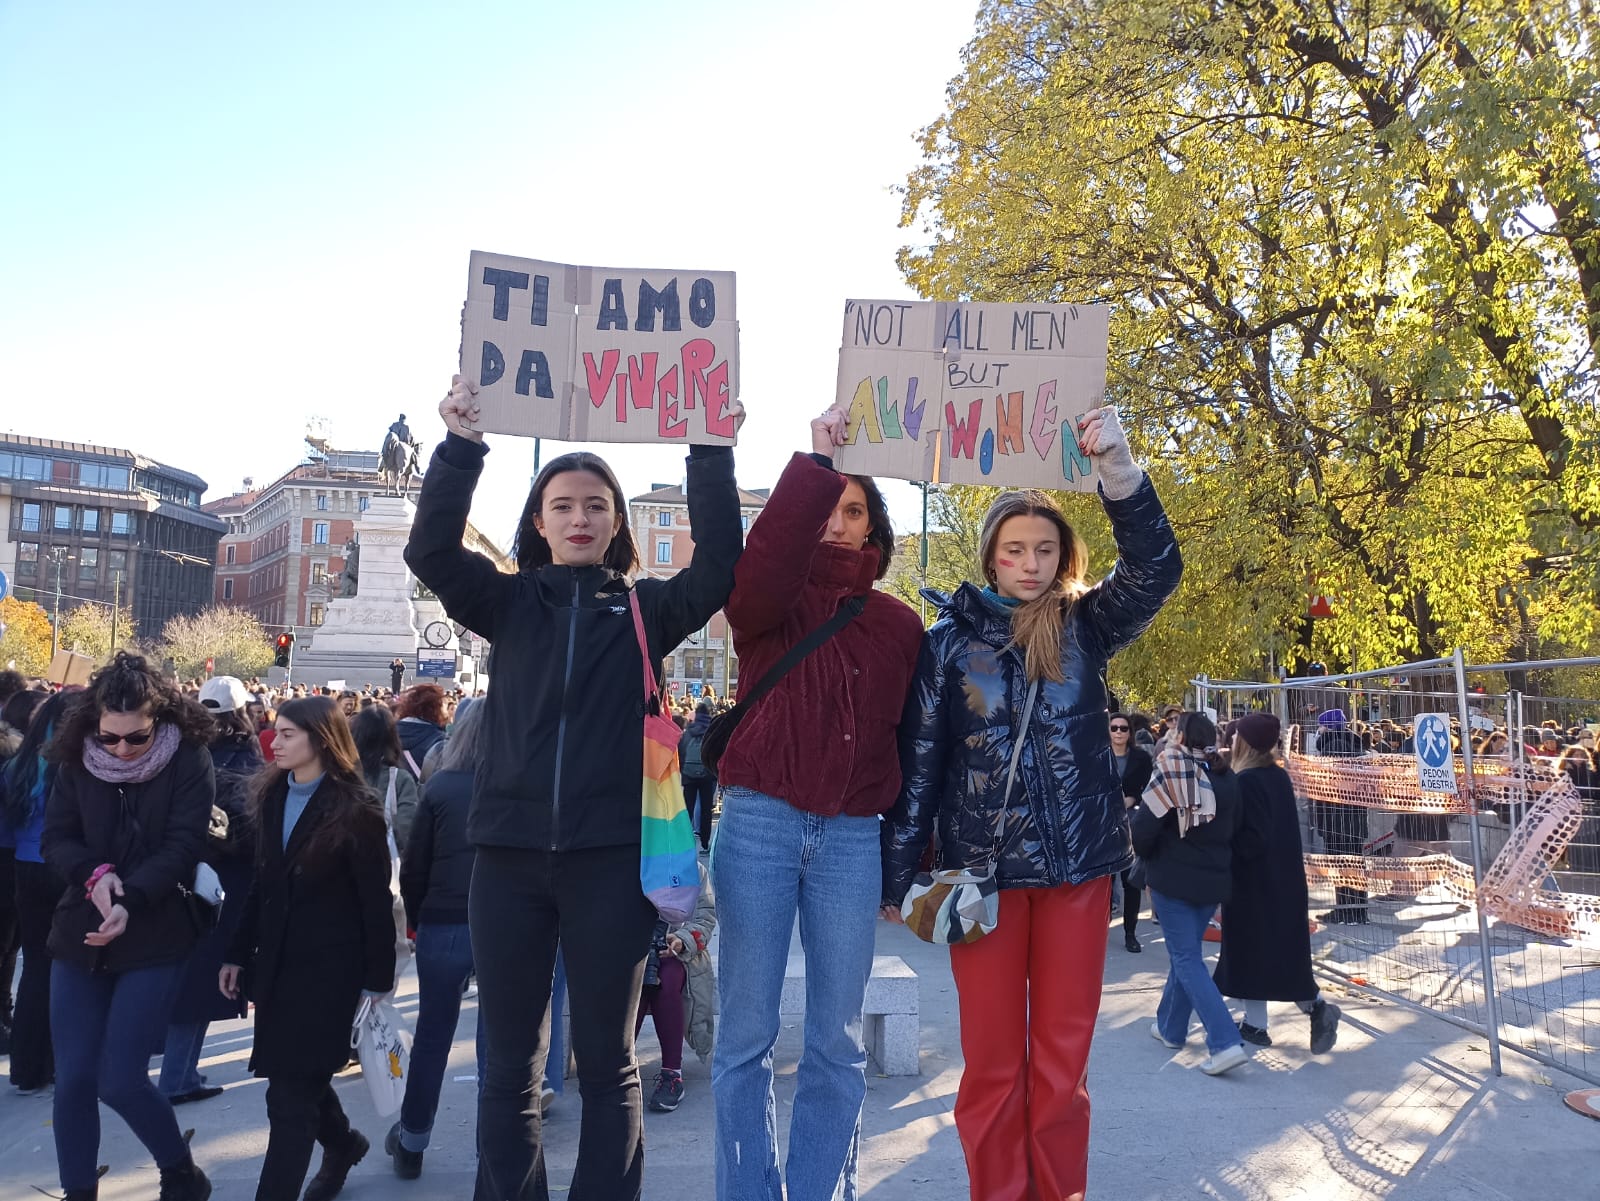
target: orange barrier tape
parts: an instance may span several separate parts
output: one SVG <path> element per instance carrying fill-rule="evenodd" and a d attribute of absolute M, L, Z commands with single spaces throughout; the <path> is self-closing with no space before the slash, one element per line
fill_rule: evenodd
<path fill-rule="evenodd" d="M 1447 814 L 1468 812 L 1470 801 L 1464 773 L 1457 765 L 1458 794 L 1419 792 L 1415 758 L 1408 755 L 1368 754 L 1358 757 L 1325 757 L 1289 752 L 1284 760 L 1298 795 L 1317 801 L 1367 807 L 1399 812 Z M 1503 760 L 1491 759 L 1474 761 L 1474 776 L 1481 780 L 1504 773 L 1507 765 Z"/>
<path fill-rule="evenodd" d="M 1414 897 L 1431 887 L 1443 890 L 1452 902 L 1473 904 L 1476 892 L 1470 866 L 1447 854 L 1433 854 L 1411 857 L 1362 856 L 1307 854 L 1305 860 L 1308 880 L 1325 882 L 1335 886 L 1360 889 L 1377 896 Z"/>

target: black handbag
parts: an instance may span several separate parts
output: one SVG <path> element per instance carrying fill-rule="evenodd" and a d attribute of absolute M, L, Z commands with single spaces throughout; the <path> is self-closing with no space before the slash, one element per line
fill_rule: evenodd
<path fill-rule="evenodd" d="M 751 693 L 726 712 L 713 719 L 708 726 L 701 745 L 701 761 L 712 775 L 717 775 L 719 761 L 734 731 L 752 708 L 797 664 L 827 641 L 865 609 L 866 597 L 859 596 L 847 599 L 829 620 L 813 630 L 793 646 L 763 677 Z"/>

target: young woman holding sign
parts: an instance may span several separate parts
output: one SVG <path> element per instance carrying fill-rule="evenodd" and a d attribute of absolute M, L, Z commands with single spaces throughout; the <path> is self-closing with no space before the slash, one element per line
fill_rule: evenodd
<path fill-rule="evenodd" d="M 458 376 L 438 409 L 450 431 L 428 465 L 405 558 L 418 579 L 437 594 L 451 616 L 494 642 L 494 671 L 484 704 L 485 740 L 470 807 L 468 837 L 478 847 L 468 909 L 486 1055 L 479 1110 L 480 1172 L 495 1199 L 546 1198 L 539 1104 L 532 1092 L 545 1066 L 552 976 L 559 937 L 572 1001 L 572 1039 L 583 1101 L 583 1127 L 570 1201 L 626 1201 L 640 1196 L 642 1177 L 641 1095 L 634 1050 L 635 1019 L 657 913 L 640 888 L 640 847 L 643 719 L 642 661 L 629 601 L 636 592 L 653 663 L 706 623 L 727 600 L 743 541 L 731 448 L 691 446 L 686 487 L 694 549 L 691 565 L 670 579 L 629 579 L 638 564 L 623 494 L 609 466 L 595 454 L 577 451 L 549 462 L 534 481 L 517 530 L 515 576 L 461 545 L 471 501 L 487 450 L 477 429 L 476 385 Z"/>
<path fill-rule="evenodd" d="M 1179 547 L 1153 487 L 1133 460 L 1114 410 L 1106 407 L 1079 418 L 1077 438 L 1096 465 L 1119 556 L 1113 571 L 1090 588 L 1084 546 L 1049 494 L 1005 492 L 991 506 L 982 525 L 980 552 L 985 588 L 966 582 L 948 598 L 932 594 L 942 614 L 925 641 L 900 733 L 903 790 L 883 829 L 885 916 L 894 921 L 936 827 L 943 868 L 994 868 L 1000 891 L 998 926 L 990 934 L 951 947 L 951 964 L 959 995 L 964 1071 L 954 1112 L 975 1200 L 992 1201 L 1083 1197 L 1086 1185 L 1089 1115 L 1086 1076 L 1091 1037 L 1098 1012 L 1112 877 L 1132 863 L 1129 827 L 1109 735 L 1105 673 L 1109 659 L 1146 629 L 1181 578 Z M 1008 767 L 1017 764 L 1008 800 Z"/>

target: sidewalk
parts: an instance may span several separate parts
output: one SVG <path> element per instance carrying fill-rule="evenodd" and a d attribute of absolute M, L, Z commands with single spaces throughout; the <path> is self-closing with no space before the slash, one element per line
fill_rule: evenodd
<path fill-rule="evenodd" d="M 1485 1039 L 1380 1000 L 1337 996 L 1345 1014 L 1336 1051 L 1316 1060 L 1306 1050 L 1305 1019 L 1290 1005 L 1273 1007 L 1274 1047 L 1256 1051 L 1252 1063 L 1214 1080 L 1195 1069 L 1204 1052 L 1197 1034 L 1183 1052 L 1170 1053 L 1147 1033 L 1167 964 L 1158 926 L 1140 922 L 1144 954 L 1125 952 L 1119 923 L 1109 930 L 1105 996 L 1091 1066 L 1094 1117 L 1089 1196 L 1107 1201 L 1161 1201 L 1195 1196 L 1230 1201 L 1493 1201 L 1592 1196 L 1600 1169 L 1600 1125 L 1565 1110 L 1561 1097 L 1580 1083 L 1507 1051 L 1504 1078 L 1490 1076 Z M 901 928 L 880 924 L 878 951 L 902 956 L 921 975 L 922 1075 L 903 1078 L 869 1076 L 860 1190 L 875 1201 L 956 1201 L 967 1196 L 964 1165 L 951 1114 L 961 1069 L 956 1000 L 945 951 L 921 943 Z M 342 1101 L 375 1146 L 341 1195 L 356 1200 L 456 1201 L 470 1197 L 474 1167 L 473 1003 L 467 1003 L 421 1180 L 397 1181 L 380 1149 L 384 1130 L 357 1075 L 336 1081 Z M 221 1201 L 251 1198 L 265 1144 L 264 1083 L 248 1077 L 249 1024 L 214 1025 L 202 1067 L 213 1081 L 229 1087 L 222 1097 L 177 1111 Z M 646 1114 L 648 1201 L 705 1201 L 713 1196 L 710 1071 L 688 1055 L 683 1106 L 673 1114 Z M 0 1201 L 38 1198 L 33 1186 L 57 1192 L 48 1098 L 24 1098 L 0 1086 Z M 104 1110 L 101 1160 L 111 1166 L 99 1192 L 104 1201 L 147 1201 L 157 1190 L 153 1166 L 119 1119 Z M 573 1079 L 544 1127 L 553 1196 L 562 1197 L 576 1154 L 580 1104 Z M 777 1055 L 779 1125 L 786 1128 L 799 1051 L 800 1019 L 786 1017 Z M 647 1095 L 659 1052 L 648 1022 L 639 1042 Z M 401 1008 L 411 1015 L 416 1002 L 414 972 L 401 985 Z"/>

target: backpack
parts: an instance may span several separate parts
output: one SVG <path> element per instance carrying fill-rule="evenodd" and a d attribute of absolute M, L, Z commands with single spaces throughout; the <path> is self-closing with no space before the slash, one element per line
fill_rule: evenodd
<path fill-rule="evenodd" d="M 705 728 L 695 731 L 686 731 L 680 741 L 680 774 L 687 778 L 703 778 L 709 775 L 702 758 L 702 745 L 705 733 Z"/>

